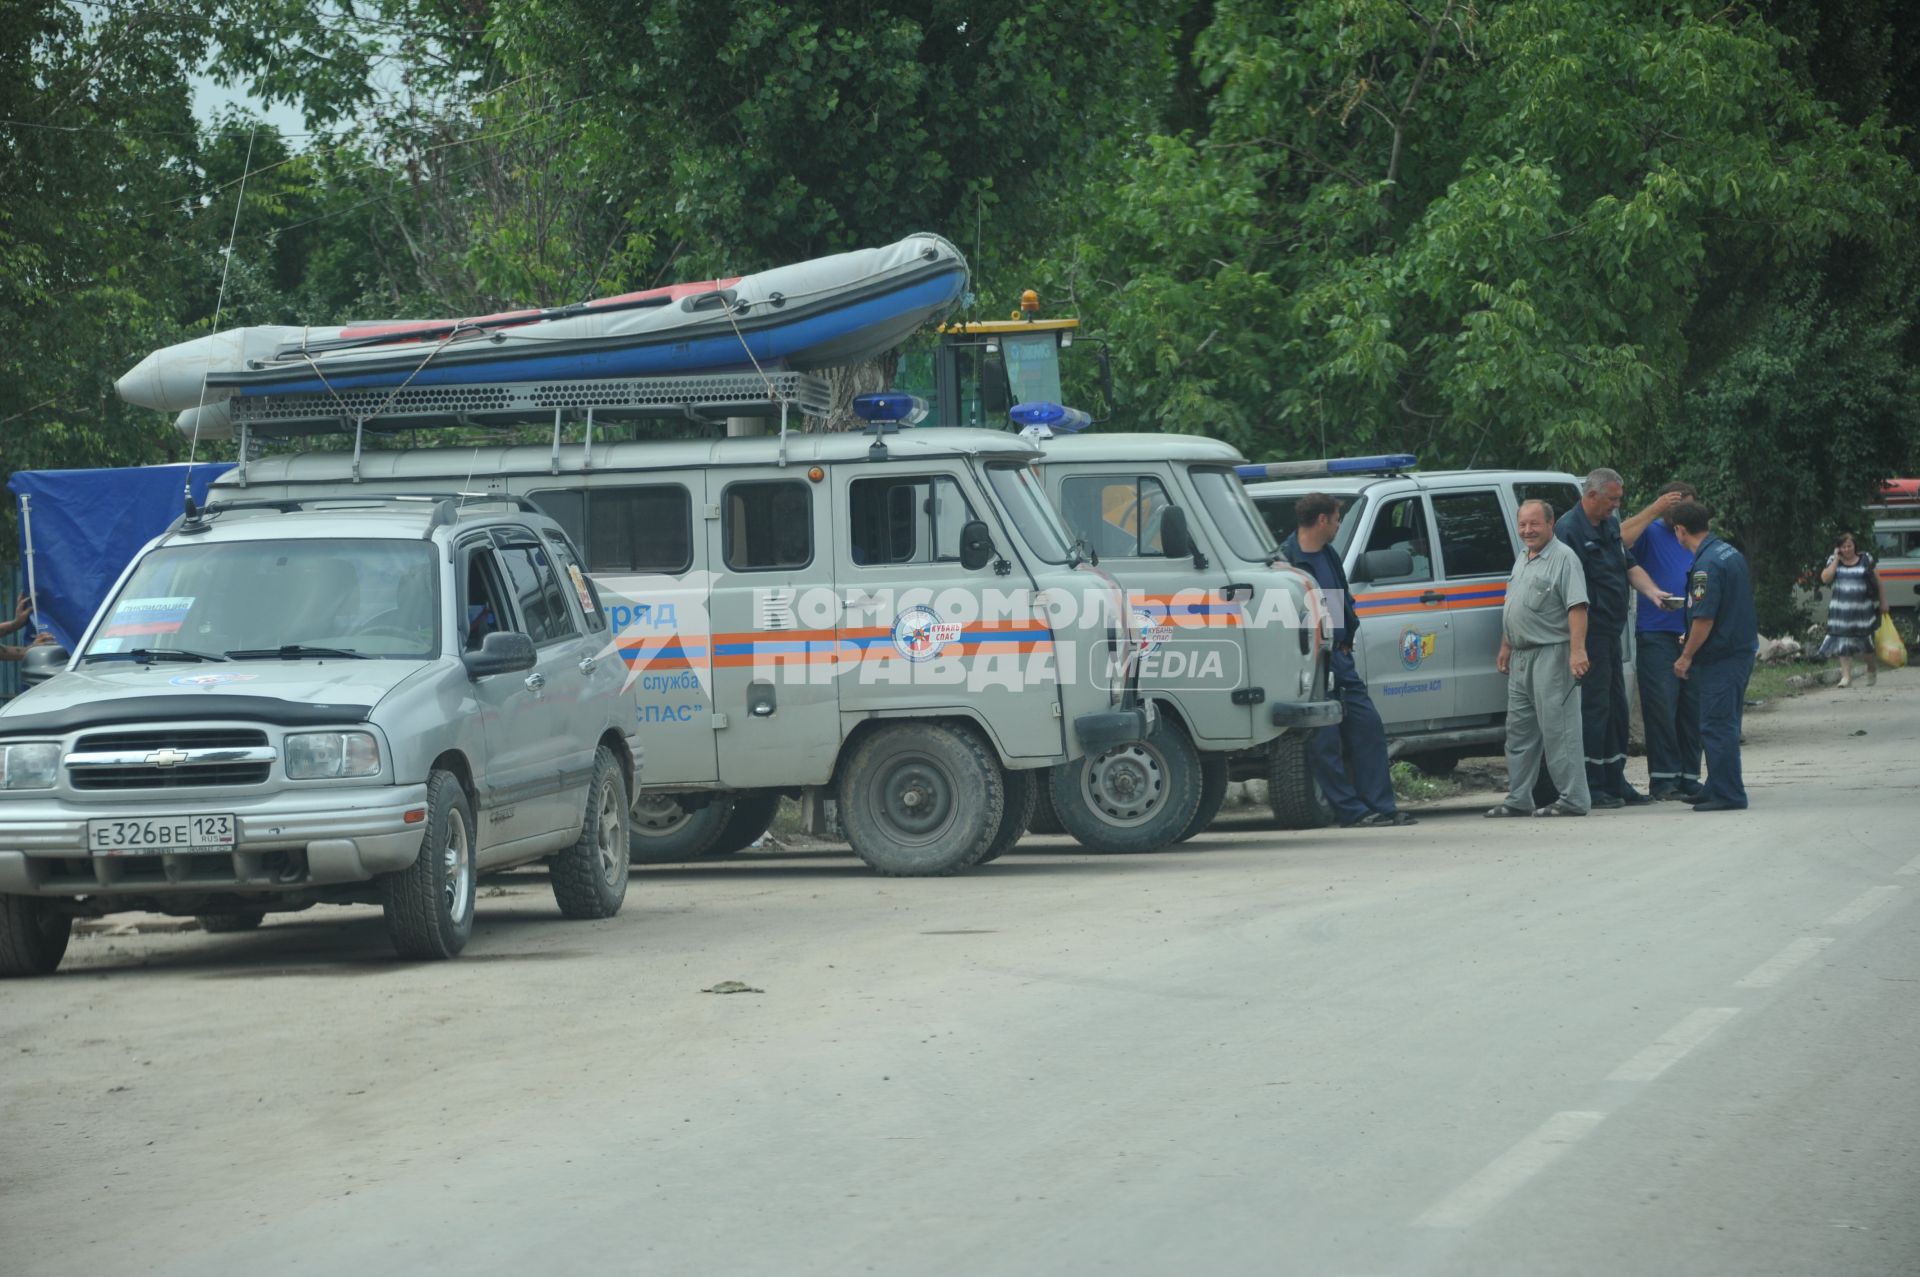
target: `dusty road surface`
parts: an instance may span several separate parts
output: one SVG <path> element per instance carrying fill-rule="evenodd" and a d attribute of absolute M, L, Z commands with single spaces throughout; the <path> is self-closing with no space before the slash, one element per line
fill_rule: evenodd
<path fill-rule="evenodd" d="M 0 986 L 0 1270 L 8 1274 L 623 1273 L 1899 1274 L 1920 1272 L 1920 681 L 1908 670 L 1869 690 L 1811 695 L 1749 718 L 1750 813 L 1706 817 L 1669 804 L 1569 821 L 1487 822 L 1480 801 L 1453 800 L 1409 830 L 1279 834 L 1248 820 L 1171 854 L 1096 859 L 1043 839 L 958 880 L 887 881 L 838 856 L 756 857 L 639 871 L 624 915 L 604 925 L 561 922 L 537 874 L 497 879 L 465 957 L 432 967 L 394 963 L 370 914 L 311 911 L 246 934 L 83 938 L 58 977 Z M 728 979 L 765 991 L 722 996 L 700 991 Z"/>

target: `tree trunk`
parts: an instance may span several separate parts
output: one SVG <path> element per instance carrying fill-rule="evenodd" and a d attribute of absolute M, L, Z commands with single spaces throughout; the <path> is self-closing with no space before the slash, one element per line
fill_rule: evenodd
<path fill-rule="evenodd" d="M 853 399 L 860 395 L 884 392 L 891 386 L 898 364 L 898 352 L 888 352 L 875 359 L 856 364 L 826 370 L 825 375 L 830 387 L 832 408 L 830 415 L 824 418 L 810 416 L 806 418 L 806 429 L 842 432 L 864 429 L 865 423 L 853 414 L 851 407 Z"/>

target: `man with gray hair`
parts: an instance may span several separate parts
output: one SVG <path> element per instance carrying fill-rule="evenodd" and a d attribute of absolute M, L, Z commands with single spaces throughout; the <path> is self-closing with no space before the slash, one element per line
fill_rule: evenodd
<path fill-rule="evenodd" d="M 1624 677 L 1623 636 L 1628 617 L 1629 587 L 1659 605 L 1667 597 L 1640 565 L 1624 540 L 1617 512 L 1623 497 L 1623 478 L 1613 469 L 1597 468 L 1586 477 L 1580 502 L 1557 520 L 1555 537 L 1574 551 L 1584 570 L 1589 605 L 1587 648 L 1592 667 L 1580 683 L 1586 779 L 1594 809 L 1646 804 L 1652 799 L 1629 786 L 1624 775 L 1629 719 Z M 1643 512 L 1634 519 L 1640 527 L 1650 516 Z"/>
<path fill-rule="evenodd" d="M 1585 575 L 1576 553 L 1555 537 L 1552 507 L 1538 499 L 1523 502 L 1517 513 L 1516 528 L 1525 549 L 1515 563 L 1506 588 L 1502 639 L 1496 667 L 1509 677 L 1505 737 L 1510 792 L 1503 803 L 1485 812 L 1491 818 L 1526 816 L 1585 816 L 1591 802 L 1582 757 L 1582 709 L 1576 692 L 1589 667 L 1587 637 L 1589 604 Z M 1543 766 L 1559 794 L 1558 800 L 1534 809 L 1533 793 Z"/>

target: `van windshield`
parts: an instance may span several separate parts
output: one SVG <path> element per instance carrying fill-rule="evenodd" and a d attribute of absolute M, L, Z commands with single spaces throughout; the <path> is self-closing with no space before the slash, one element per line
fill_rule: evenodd
<path fill-rule="evenodd" d="M 1054 509 L 1046 500 L 1030 468 L 1022 462 L 989 463 L 986 469 L 989 484 L 1005 516 L 1034 555 L 1047 563 L 1065 563 L 1071 558 L 1073 541 Z"/>
<path fill-rule="evenodd" d="M 174 653 L 178 659 L 234 659 L 236 654 L 324 649 L 359 657 L 422 660 L 439 653 L 436 564 L 428 542 L 349 539 L 243 541 L 164 547 L 145 557 L 107 608 L 84 657 L 95 660 L 132 659 L 135 652 Z"/>
<path fill-rule="evenodd" d="M 1269 562 L 1278 551 L 1278 544 L 1254 507 L 1238 475 L 1228 468 L 1195 466 L 1190 468 L 1190 477 L 1207 511 L 1234 554 L 1242 560 L 1253 562 Z"/>

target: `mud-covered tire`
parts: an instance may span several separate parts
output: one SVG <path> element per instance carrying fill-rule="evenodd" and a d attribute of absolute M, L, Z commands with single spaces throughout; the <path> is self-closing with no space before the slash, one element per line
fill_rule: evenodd
<path fill-rule="evenodd" d="M 1201 755 L 1200 796 L 1198 806 L 1191 821 L 1175 842 L 1184 843 L 1209 827 L 1217 816 L 1226 798 L 1229 782 L 1229 757 L 1223 753 L 1207 753 Z"/>
<path fill-rule="evenodd" d="M 472 933 L 476 892 L 475 845 L 472 806 L 455 776 L 438 770 L 429 776 L 427 820 L 420 851 L 410 867 L 383 875 L 379 881 L 384 916 L 391 944 L 402 958 L 425 960 L 447 959 L 459 955 Z"/>
<path fill-rule="evenodd" d="M 1462 755 L 1451 751 L 1438 751 L 1405 756 L 1403 760 L 1409 762 L 1424 776 L 1437 779 L 1447 779 L 1455 774 Z"/>
<path fill-rule="evenodd" d="M 984 864 L 996 859 L 1012 848 L 1026 831 L 1037 805 L 1045 771 L 1025 770 L 1008 770 L 1002 773 L 1005 793 L 1001 823 L 985 851 L 975 863 Z"/>
<path fill-rule="evenodd" d="M 583 825 L 578 841 L 550 858 L 548 879 L 561 914 L 569 919 L 606 919 L 619 913 L 628 886 L 630 867 L 628 820 L 629 802 L 620 764 L 612 750 L 602 745 L 595 754 L 593 773 L 585 802 Z"/>
<path fill-rule="evenodd" d="M 1052 768 L 1051 795 L 1056 813 L 1070 835 L 1091 851 L 1109 853 L 1146 853 L 1172 846 L 1194 818 L 1200 798 L 1200 756 L 1182 727 L 1164 714 L 1157 716 L 1146 738 Z"/>
<path fill-rule="evenodd" d="M 841 820 L 851 849 L 878 872 L 890 876 L 944 876 L 975 864 L 1000 830 L 1005 807 L 1004 776 L 992 752 L 976 733 L 964 727 L 922 722 L 897 722 L 878 727 L 859 744 L 843 766 L 839 790 Z"/>
<path fill-rule="evenodd" d="M 72 917 L 41 898 L 16 895 L 0 895 L 0 977 L 22 977 L 51 974 L 56 970 L 67 949 L 71 933 Z"/>
<path fill-rule="evenodd" d="M 1306 750 L 1306 737 L 1298 733 L 1288 733 L 1271 742 L 1267 766 L 1269 804 L 1278 825 L 1281 829 L 1302 830 L 1321 828 L 1334 823 L 1334 812 L 1326 802 L 1313 776 Z"/>
<path fill-rule="evenodd" d="M 1036 791 L 1034 809 L 1028 820 L 1027 832 L 1045 836 L 1065 836 L 1067 831 L 1054 808 L 1051 786 L 1051 768 L 1036 773 Z"/>
<path fill-rule="evenodd" d="M 711 855 L 732 854 L 746 848 L 768 831 L 778 810 L 781 794 L 776 790 L 741 791 L 733 796 L 733 810 L 720 834 L 706 854 Z"/>
<path fill-rule="evenodd" d="M 264 920 L 264 912 L 249 911 L 205 914 L 195 916 L 203 931 L 212 934 L 240 933 L 257 929 Z"/>
<path fill-rule="evenodd" d="M 630 849 L 632 861 L 644 863 L 693 859 L 709 853 L 720 840 L 734 811 L 736 796 L 729 793 L 711 793 L 702 806 L 685 805 L 678 794 L 667 792 L 643 792 L 633 805 L 630 822 Z"/>

